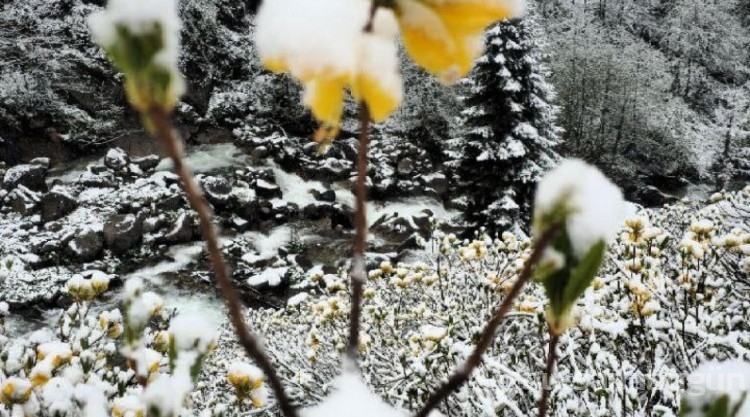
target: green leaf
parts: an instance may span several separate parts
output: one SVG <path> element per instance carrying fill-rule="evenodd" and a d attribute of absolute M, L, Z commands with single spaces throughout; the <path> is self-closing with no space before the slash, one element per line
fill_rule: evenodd
<path fill-rule="evenodd" d="M 603 260 L 606 248 L 606 244 L 603 240 L 592 247 L 586 255 L 580 261 L 571 272 L 571 276 L 563 294 L 563 304 L 568 308 L 576 303 L 577 299 L 581 296 L 590 285 L 600 268 Z"/>
<path fill-rule="evenodd" d="M 699 410 L 691 408 L 686 401 L 683 401 L 679 414 L 680 417 L 684 417 L 691 413 L 699 412 L 702 417 L 736 417 L 737 407 L 730 413 L 729 395 L 723 395 L 712 403 L 703 405 Z"/>

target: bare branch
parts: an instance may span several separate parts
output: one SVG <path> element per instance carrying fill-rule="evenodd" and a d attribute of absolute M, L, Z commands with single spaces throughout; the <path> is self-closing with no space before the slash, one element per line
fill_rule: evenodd
<path fill-rule="evenodd" d="M 367 278 L 365 260 L 365 251 L 368 228 L 366 214 L 366 195 L 367 159 L 370 119 L 370 111 L 363 101 L 360 105 L 360 120 L 361 128 L 358 155 L 358 175 L 356 185 L 356 231 L 350 276 L 351 280 L 351 306 L 348 349 L 347 354 L 354 364 L 358 356 L 361 307 L 363 288 Z"/>
<path fill-rule="evenodd" d="M 549 349 L 547 360 L 545 376 L 542 382 L 542 394 L 539 405 L 539 417 L 546 417 L 549 395 L 551 391 L 551 386 L 550 384 L 557 357 L 556 350 L 560 337 L 558 334 L 550 332 Z"/>

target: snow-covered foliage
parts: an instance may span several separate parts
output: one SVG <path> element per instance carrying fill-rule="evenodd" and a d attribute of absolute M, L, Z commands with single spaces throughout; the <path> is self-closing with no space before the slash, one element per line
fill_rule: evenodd
<path fill-rule="evenodd" d="M 492 232 L 510 229 L 515 224 L 528 220 L 535 183 L 547 171 L 552 168 L 559 158 L 555 150 L 558 143 L 560 130 L 555 123 L 558 109 L 553 103 L 555 91 L 547 81 L 549 72 L 543 63 L 543 46 L 539 40 L 539 31 L 532 17 L 496 23 L 487 31 L 485 54 L 478 59 L 474 70 L 466 81 L 469 91 L 464 100 L 462 135 L 451 141 L 449 165 L 453 168 L 455 187 L 465 198 L 464 216 L 468 227 L 487 226 Z"/>
<path fill-rule="evenodd" d="M 564 130 L 562 151 L 596 163 L 619 183 L 631 198 L 638 195 L 644 180 L 668 191 L 672 187 L 663 178 L 684 177 L 693 180 L 700 175 L 708 174 L 713 163 L 722 156 L 727 130 L 739 131 L 745 112 L 737 105 L 743 101 L 728 98 L 745 90 L 748 77 L 747 42 L 750 33 L 736 10 L 743 8 L 744 1 L 703 2 L 692 0 L 657 1 L 610 0 L 599 2 L 539 1 L 538 6 L 545 30 L 555 53 L 551 55 L 552 83 L 557 89 L 561 108 L 560 123 Z M 742 135 L 735 135 L 730 141 L 743 142 Z"/>
<path fill-rule="evenodd" d="M 9 338 L 4 334 L 2 323 L 7 314 L 7 304 L 0 303 L 0 397 L 2 416 L 98 417 L 107 415 L 120 416 L 156 415 L 166 417 L 177 417 L 189 405 L 186 400 L 200 371 L 201 363 L 215 345 L 215 333 L 203 317 L 164 311 L 160 296 L 143 290 L 142 283 L 137 277 L 128 282 L 125 289 L 125 312 L 119 309 L 103 310 L 96 305 L 96 298 L 107 290 L 108 280 L 106 274 L 99 272 L 86 279 L 77 274 L 67 282 L 67 289 L 76 301 L 60 314 L 57 328 L 34 331 L 21 337 Z M 263 389 L 261 380 L 255 389 Z"/>
<path fill-rule="evenodd" d="M 703 362 L 741 358 L 750 354 L 750 331 L 744 318 L 749 314 L 747 292 L 750 280 L 740 269 L 750 234 L 741 217 L 750 205 L 750 190 L 726 194 L 706 206 L 684 202 L 659 210 L 641 210 L 627 221 L 608 251 L 601 271 L 573 310 L 573 327 L 560 338 L 561 359 L 552 384 L 552 415 L 677 415 L 687 376 Z M 397 408 L 414 409 L 465 358 L 490 315 L 514 281 L 529 250 L 529 241 L 506 232 L 500 237 L 479 236 L 465 242 L 452 235 L 436 235 L 427 246 L 432 255 L 428 264 L 401 265 L 385 263 L 370 272 L 366 289 L 361 345 L 362 367 L 368 386 Z M 344 275 L 314 274 L 310 280 L 321 284 L 315 295 L 299 298 L 282 310 L 250 310 L 248 320 L 258 325 L 294 398 L 301 404 L 314 404 L 324 399 L 340 369 L 340 355 L 345 347 L 349 304 Z M 481 366 L 467 385 L 449 398 L 444 410 L 459 416 L 502 413 L 521 416 L 534 414 L 544 366 L 546 342 L 544 288 L 534 283 L 519 299 Z M 223 356 L 232 357 L 230 334 L 220 344 L 218 360 L 206 366 L 218 373 Z M 224 392 L 205 404 L 210 409 L 232 397 Z"/>

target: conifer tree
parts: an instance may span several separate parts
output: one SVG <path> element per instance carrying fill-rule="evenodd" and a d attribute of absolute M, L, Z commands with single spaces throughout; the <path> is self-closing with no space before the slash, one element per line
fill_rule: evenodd
<path fill-rule="evenodd" d="M 540 31 L 531 17 L 498 22 L 487 31 L 485 39 L 485 54 L 478 59 L 472 72 L 465 81 L 469 92 L 462 100 L 464 107 L 462 114 L 464 133 L 451 141 L 449 155 L 455 189 L 463 195 L 455 201 L 464 211 L 463 220 L 469 228 L 485 226 L 492 232 L 507 230 L 515 225 L 526 229 L 535 184 L 542 174 L 555 165 L 559 157 L 555 150 L 561 130 L 556 124 L 558 109 L 553 103 L 555 91 L 547 81 L 549 72 L 543 63 L 542 44 L 539 40 Z"/>

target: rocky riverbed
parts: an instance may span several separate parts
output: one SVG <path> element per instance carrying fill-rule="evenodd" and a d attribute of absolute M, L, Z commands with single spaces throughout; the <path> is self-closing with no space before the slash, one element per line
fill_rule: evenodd
<path fill-rule="evenodd" d="M 115 147 L 101 159 L 53 168 L 45 157 L 11 167 L 2 167 L 0 202 L 0 293 L 13 311 L 22 312 L 11 324 L 19 333 L 52 319 L 54 311 L 70 302 L 63 285 L 72 275 L 97 270 L 111 274 L 115 285 L 136 274 L 165 295 L 167 305 L 221 312 L 202 245 L 196 216 L 181 191 L 178 178 L 170 171 L 171 163 L 154 155 L 134 157 Z M 279 306 L 288 296 L 304 290 L 309 275 L 315 272 L 334 273 L 346 265 L 352 239 L 354 195 L 352 189 L 354 141 L 344 139 L 327 156 L 321 156 L 301 139 L 273 137 L 247 139 L 247 133 L 235 132 L 240 138 L 237 143 L 192 147 L 186 161 L 196 171 L 200 185 L 215 211 L 224 252 L 231 265 L 233 276 L 247 305 Z M 445 208 L 440 199 L 448 189 L 446 179 L 419 149 L 387 139 L 372 146 L 369 188 L 374 200 L 368 203 L 368 217 L 371 228 L 369 263 L 419 257 L 422 241 L 439 220 L 446 228 L 458 212 Z M 118 297 L 112 294 L 104 306 L 118 302 Z"/>

